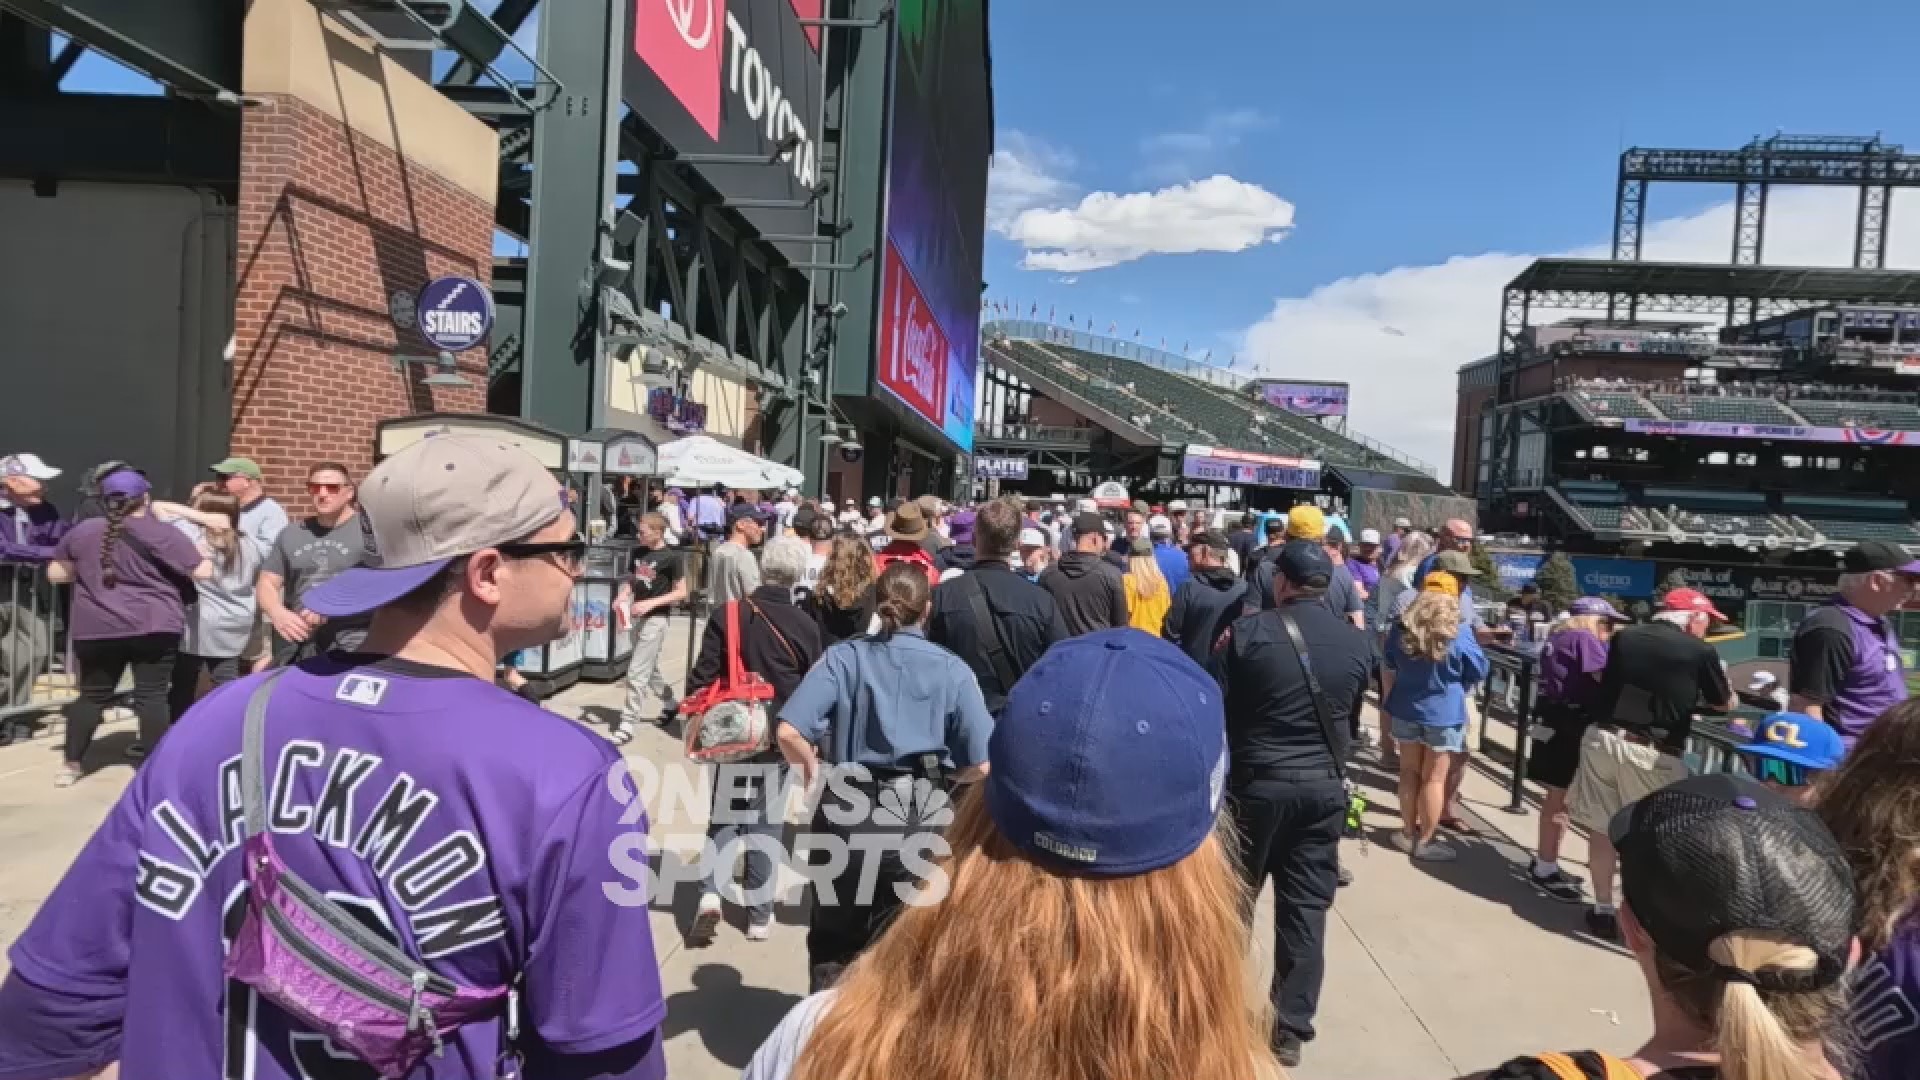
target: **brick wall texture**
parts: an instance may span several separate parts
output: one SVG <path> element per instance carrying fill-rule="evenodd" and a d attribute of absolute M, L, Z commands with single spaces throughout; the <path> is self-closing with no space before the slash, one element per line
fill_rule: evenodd
<path fill-rule="evenodd" d="M 271 105 L 247 109 L 243 115 L 233 378 L 233 451 L 260 461 L 271 493 L 292 508 L 305 505 L 305 472 L 311 462 L 334 459 L 349 466 L 357 481 L 372 465 L 376 421 L 428 411 L 485 412 L 486 348 L 478 346 L 455 357 L 469 387 L 425 386 L 430 370 L 416 364 L 396 372 L 394 354 L 436 355 L 416 332 L 395 329 L 388 299 L 397 290 L 411 295 L 433 277 L 456 273 L 490 283 L 493 206 L 295 97 L 268 95 Z"/>

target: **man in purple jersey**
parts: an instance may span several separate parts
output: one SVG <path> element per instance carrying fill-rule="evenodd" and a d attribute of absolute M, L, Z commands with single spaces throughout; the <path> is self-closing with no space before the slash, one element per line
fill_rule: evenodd
<path fill-rule="evenodd" d="M 620 759 L 602 738 L 493 685 L 499 659 L 558 636 L 584 553 L 559 485 L 532 457 L 490 435 L 424 439 L 378 467 L 359 490 L 380 553 L 376 564 L 345 571 L 302 599 L 327 618 L 372 614 L 363 653 L 314 658 L 284 673 L 267 708 L 268 822 L 288 867 L 439 974 L 472 988 L 519 986 L 517 1048 L 531 1077 L 663 1077 L 659 1028 L 666 1014 L 643 891 L 615 885 L 611 852 L 631 850 L 647 823 L 616 798 L 610 776 Z M 12 971 L 0 988 L 0 1079 L 80 1076 L 118 1060 L 125 1078 L 316 1080 L 376 1074 L 222 972 L 225 944 L 245 913 L 239 768 L 244 708 L 261 675 L 224 686 L 193 708 L 159 745 L 10 952 Z M 463 1026 L 418 1073 L 439 1079 L 492 1077 L 508 1043 L 503 1019 Z"/>

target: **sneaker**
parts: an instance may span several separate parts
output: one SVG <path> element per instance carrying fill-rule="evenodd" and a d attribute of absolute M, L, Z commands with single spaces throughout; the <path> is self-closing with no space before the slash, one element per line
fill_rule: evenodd
<path fill-rule="evenodd" d="M 722 898 L 716 893 L 708 892 L 701 896 L 694 923 L 689 935 L 690 943 L 698 945 L 710 944 L 713 940 L 723 916 Z"/>
<path fill-rule="evenodd" d="M 1558 877 L 1577 885 L 1584 885 L 1586 878 L 1567 872 L 1561 867 L 1556 866 L 1555 870 Z M 1536 859 L 1529 862 L 1529 870 L 1538 876 L 1537 871 L 1540 864 Z"/>
<path fill-rule="evenodd" d="M 1346 887 L 1351 885 L 1354 880 L 1354 876 L 1348 867 L 1343 863 L 1338 866 L 1336 881 L 1337 887 Z"/>
<path fill-rule="evenodd" d="M 1457 850 L 1442 841 L 1435 840 L 1420 846 L 1410 853 L 1414 861 L 1430 862 L 1449 862 L 1457 859 Z"/>
<path fill-rule="evenodd" d="M 1415 851 L 1417 844 L 1415 837 L 1403 830 L 1395 830 L 1391 837 L 1391 845 L 1401 852 L 1411 854 Z"/>
<path fill-rule="evenodd" d="M 1301 1064 L 1303 1049 L 1302 1039 L 1290 1033 L 1282 1032 L 1275 1037 L 1273 1048 L 1278 1063 L 1284 1067 L 1297 1067 Z"/>
<path fill-rule="evenodd" d="M 1577 903 L 1584 899 L 1582 879 L 1556 869 L 1553 873 L 1543 876 L 1529 871 L 1527 876 L 1533 885 L 1547 895 L 1562 902 Z"/>
<path fill-rule="evenodd" d="M 670 727 L 677 718 L 680 707 L 680 703 L 676 699 L 669 697 L 662 702 L 660 714 L 656 721 L 656 725 L 663 728 Z"/>
<path fill-rule="evenodd" d="M 751 941 L 764 941 L 769 940 L 773 918 L 769 917 L 763 920 L 751 920 L 746 931 L 746 938 Z"/>
<path fill-rule="evenodd" d="M 1585 923 L 1588 933 L 1593 937 L 1609 942 L 1618 942 L 1620 938 L 1617 916 L 1614 912 L 1601 910 L 1596 907 L 1590 907 L 1585 915 Z"/>
<path fill-rule="evenodd" d="M 71 765 L 64 765 L 56 775 L 54 785 L 57 789 L 71 787 L 82 778 L 83 772 L 79 766 Z"/>

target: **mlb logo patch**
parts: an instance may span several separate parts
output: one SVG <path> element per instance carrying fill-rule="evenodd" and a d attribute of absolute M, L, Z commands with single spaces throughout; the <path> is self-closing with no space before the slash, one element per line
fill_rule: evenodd
<path fill-rule="evenodd" d="M 345 677 L 341 682 L 336 692 L 336 699 L 365 707 L 374 707 L 380 703 L 388 687 L 388 680 L 384 678 L 358 674 Z"/>

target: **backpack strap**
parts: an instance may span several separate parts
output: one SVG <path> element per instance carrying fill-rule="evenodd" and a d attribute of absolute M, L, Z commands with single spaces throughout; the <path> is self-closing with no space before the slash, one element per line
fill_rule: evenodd
<path fill-rule="evenodd" d="M 1308 649 L 1301 633 L 1291 614 L 1282 612 L 1280 616 L 1281 623 L 1307 683 L 1321 733 L 1338 777 L 1345 781 L 1345 764 L 1337 748 L 1337 744 L 1321 686 L 1311 665 Z"/>
<path fill-rule="evenodd" d="M 727 653 L 729 688 L 737 688 L 745 685 L 746 677 L 740 649 L 740 627 L 739 616 L 740 600 L 731 600 L 725 606 L 725 634 Z"/>
<path fill-rule="evenodd" d="M 1590 1051 L 1591 1056 L 1598 1059 L 1604 1070 L 1603 1078 L 1593 1078 L 1572 1055 L 1561 1053 L 1542 1053 L 1533 1058 L 1560 1080 L 1644 1080 L 1640 1073 L 1625 1061 L 1608 1053 L 1597 1051 Z"/>
<path fill-rule="evenodd" d="M 983 585 L 978 579 L 976 573 L 969 572 L 959 579 L 968 593 L 968 601 L 978 627 L 978 633 L 985 648 L 990 666 L 1000 681 L 1003 696 L 1010 692 L 1017 680 L 1000 634 Z"/>

